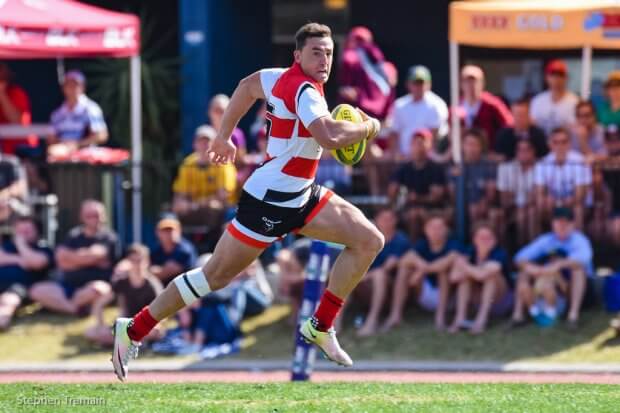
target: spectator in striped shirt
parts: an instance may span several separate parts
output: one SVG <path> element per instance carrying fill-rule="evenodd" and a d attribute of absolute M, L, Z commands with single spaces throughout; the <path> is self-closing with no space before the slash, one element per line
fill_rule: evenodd
<path fill-rule="evenodd" d="M 565 207 L 573 210 L 577 228 L 583 228 L 585 209 L 586 205 L 591 206 L 591 195 L 589 191 L 592 181 L 592 175 L 590 167 L 586 164 L 584 156 L 578 152 L 571 149 L 571 143 L 570 136 L 567 130 L 563 128 L 557 128 L 552 131 L 549 142 L 552 151 L 535 166 L 535 183 L 537 194 L 537 205 L 539 217 L 542 223 L 550 222 L 553 209 L 557 207 Z"/>
<path fill-rule="evenodd" d="M 50 146 L 47 151 L 52 158 L 63 157 L 79 149 L 94 145 L 100 145 L 106 142 L 108 138 L 108 130 L 100 106 L 84 94 L 86 78 L 80 71 L 71 71 L 66 74 L 62 88 L 65 99 L 63 103 L 51 116 L 51 122 L 54 132 L 49 138 Z"/>

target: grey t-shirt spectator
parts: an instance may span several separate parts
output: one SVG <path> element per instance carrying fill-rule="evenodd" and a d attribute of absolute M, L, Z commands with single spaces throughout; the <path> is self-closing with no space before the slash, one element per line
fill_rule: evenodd
<path fill-rule="evenodd" d="M 108 250 L 109 265 L 104 268 L 100 267 L 87 267 L 71 271 L 64 271 L 62 279 L 63 283 L 74 288 L 78 288 L 82 287 L 89 282 L 96 280 L 109 280 L 111 274 L 114 266 L 119 257 L 119 243 L 117 235 L 112 231 L 108 229 L 103 229 L 93 237 L 86 236 L 83 232 L 81 227 L 76 227 L 70 231 L 66 239 L 62 245 L 66 248 L 74 250 L 81 248 L 87 248 L 97 244 L 103 245 Z"/>

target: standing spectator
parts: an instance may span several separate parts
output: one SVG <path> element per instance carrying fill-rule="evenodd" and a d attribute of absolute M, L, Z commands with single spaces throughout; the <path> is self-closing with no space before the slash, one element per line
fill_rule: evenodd
<path fill-rule="evenodd" d="M 150 272 L 162 282 L 165 286 L 173 277 L 190 269 L 196 267 L 197 254 L 193 245 L 182 237 L 181 232 L 181 224 L 175 216 L 171 215 L 165 215 L 158 223 L 156 229 L 157 233 L 158 245 L 150 252 L 151 263 Z"/>
<path fill-rule="evenodd" d="M 536 155 L 532 140 L 521 140 L 517 143 L 515 160 L 500 164 L 498 169 L 497 184 L 501 208 L 493 212 L 495 226 L 499 231 L 500 239 L 504 238 L 508 225 L 514 224 L 517 245 L 522 245 L 535 237 L 537 231 L 534 174 L 536 161 Z"/>
<path fill-rule="evenodd" d="M 31 107 L 29 98 L 24 90 L 13 82 L 13 74 L 6 63 L 0 61 L 0 125 L 7 124 L 14 124 L 29 125 L 31 121 Z M 17 147 L 21 145 L 36 146 L 38 142 L 37 136 L 22 138 L 3 137 L 0 141 L 0 152 L 7 154 L 15 154 Z"/>
<path fill-rule="evenodd" d="M 455 170 L 455 174 L 464 173 L 465 183 L 465 192 L 466 200 L 470 222 L 474 223 L 482 219 L 486 219 L 490 208 L 494 204 L 496 187 L 496 170 L 495 165 L 488 160 L 485 155 L 487 144 L 486 136 L 484 131 L 480 129 L 471 129 L 464 132 L 463 143 L 463 170 Z M 453 175 L 453 180 L 451 186 L 451 190 L 454 196 L 456 189 Z"/>
<path fill-rule="evenodd" d="M 388 195 L 394 205 L 403 187 L 406 189 L 406 199 L 403 207 L 405 223 L 410 237 L 415 240 L 421 231 L 421 226 L 430 210 L 444 208 L 447 190 L 446 173 L 443 167 L 428 158 L 428 154 L 433 139 L 430 131 L 422 129 L 415 132 L 413 138 L 410 143 L 411 147 L 409 160 L 398 168 L 392 178 L 388 188 Z"/>
<path fill-rule="evenodd" d="M 564 61 L 560 60 L 552 60 L 547 65 L 545 69 L 546 81 L 549 89 L 536 95 L 532 100 L 530 114 L 535 124 L 544 130 L 548 137 L 553 130 L 559 127 L 568 128 L 575 122 L 575 108 L 579 100 L 577 96 L 567 88 L 568 80 L 568 70 Z"/>
<path fill-rule="evenodd" d="M 398 266 L 398 262 L 401 257 L 410 247 L 410 242 L 406 235 L 397 229 L 398 220 L 394 211 L 389 209 L 382 209 L 376 213 L 374 220 L 375 224 L 385 238 L 385 246 L 371 265 L 363 281 L 356 289 L 360 290 L 367 288 L 370 283 L 371 289 L 369 307 L 369 311 L 364 323 L 358 331 L 357 336 L 364 337 L 374 335 L 377 329 L 380 313 L 384 306 L 385 300 L 388 295 L 388 290 L 391 276 L 394 276 Z"/>
<path fill-rule="evenodd" d="M 604 195 L 604 203 L 609 205 L 609 210 L 604 214 L 603 219 L 608 239 L 612 242 L 615 247 L 620 247 L 620 129 L 614 124 L 608 126 L 605 132 L 605 142 L 607 157 L 598 161 L 594 165 L 594 169 L 597 173 L 602 175 L 602 180 Z"/>
<path fill-rule="evenodd" d="M 117 235 L 110 229 L 105 226 L 106 218 L 105 206 L 100 202 L 93 200 L 87 200 L 82 203 L 80 214 L 81 225 L 71 230 L 63 244 L 57 247 L 55 255 L 57 266 L 61 271 L 61 279 L 57 281 L 44 281 L 33 285 L 30 291 L 31 298 L 50 310 L 73 315 L 85 315 L 89 313 L 91 304 L 101 296 L 108 292 L 109 288 L 108 282 L 118 255 L 119 247 Z"/>
<path fill-rule="evenodd" d="M 347 103 L 360 108 L 371 116 L 383 120 L 386 116 L 389 108 L 394 100 L 397 78 L 390 69 L 382 52 L 374 42 L 372 33 L 366 27 L 357 26 L 350 31 L 343 51 L 338 74 L 340 88 L 338 92 L 340 102 Z"/>
<path fill-rule="evenodd" d="M 53 251 L 40 241 L 37 224 L 33 218 L 28 216 L 21 216 L 16 219 L 13 226 L 13 239 L 5 241 L 0 248 L 0 331 L 8 328 L 15 312 L 26 295 L 27 289 L 34 283 L 47 277 L 47 273 L 53 264 Z"/>
<path fill-rule="evenodd" d="M 518 143 L 524 140 L 528 141 L 534 146 L 536 158 L 541 158 L 548 153 L 547 139 L 543 130 L 531 123 L 529 101 L 526 99 L 520 99 L 511 104 L 511 110 L 514 120 L 514 126 L 505 128 L 500 130 L 495 140 L 495 146 L 494 151 L 500 156 L 502 160 L 509 161 L 513 160 L 515 156 Z"/>
<path fill-rule="evenodd" d="M 586 164 L 584 156 L 570 148 L 570 137 L 567 129 L 560 128 L 553 130 L 550 136 L 551 152 L 536 165 L 535 174 L 535 184 L 537 188 L 537 205 L 539 217 L 543 222 L 549 222 L 553 208 L 561 206 L 573 209 L 578 228 L 582 228 L 584 223 L 585 205 L 589 202 L 588 195 L 589 188 L 592 183 L 592 176 L 590 167 Z"/>
<path fill-rule="evenodd" d="M 54 132 L 49 138 L 48 154 L 53 158 L 62 158 L 67 156 L 78 149 L 94 145 L 100 145 L 106 142 L 108 138 L 108 130 L 100 106 L 85 95 L 85 77 L 80 71 L 72 70 L 65 74 L 62 90 L 65 98 L 64 102 L 51 116 L 51 122 Z"/>
<path fill-rule="evenodd" d="M 161 282 L 149 272 L 149 249 L 141 244 L 133 244 L 128 249 L 126 257 L 116 265 L 110 281 L 111 285 L 105 294 L 101 295 L 93 304 L 91 313 L 95 318 L 96 324 L 86 330 L 85 337 L 91 341 L 104 346 L 110 346 L 113 342 L 113 337 L 110 327 L 106 323 L 103 316 L 104 310 L 116 297 L 120 316 L 126 316 L 134 314 L 150 303 L 163 289 Z M 146 337 L 147 341 L 161 338 L 161 330 L 156 328 Z"/>
<path fill-rule="evenodd" d="M 462 68 L 461 75 L 461 82 L 462 94 L 460 106 L 457 113 L 464 123 L 465 129 L 478 128 L 484 130 L 488 139 L 488 148 L 495 148 L 495 138 L 499 130 L 503 128 L 512 126 L 514 121 L 511 113 L 501 99 L 484 90 L 484 72 L 480 67 L 472 65 L 467 65 Z"/>
<path fill-rule="evenodd" d="M 570 307 L 567 319 L 569 327 L 573 329 L 578 327 L 578 321 L 581 308 L 588 285 L 587 281 L 593 277 L 592 250 L 590 242 L 585 235 L 575 229 L 573 211 L 568 208 L 561 207 L 554 209 L 552 223 L 552 232 L 541 235 L 517 253 L 514 260 L 519 270 L 517 285 L 517 296 L 512 318 L 512 324 L 516 326 L 524 324 L 524 312 L 525 308 L 535 304 L 532 287 L 541 278 L 553 278 L 559 276 L 563 277 L 569 284 Z M 542 310 L 548 318 L 559 316 L 562 309 L 562 300 L 556 300 L 556 303 L 546 303 L 535 310 Z M 553 282 L 548 282 L 538 288 L 546 289 L 553 288 Z"/>
<path fill-rule="evenodd" d="M 235 203 L 237 190 L 236 169 L 233 164 L 216 165 L 210 162 L 207 152 L 211 141 L 215 138 L 216 132 L 211 126 L 203 125 L 196 130 L 194 142 L 194 152 L 184 159 L 173 185 L 173 191 L 174 195 L 172 209 L 186 228 L 191 227 L 205 227 L 204 230 L 209 240 L 216 239 L 221 234 L 222 228 L 228 209 Z"/>
<path fill-rule="evenodd" d="M 222 122 L 223 115 L 230 102 L 230 98 L 224 94 L 217 94 L 210 101 L 207 113 L 209 120 L 209 124 L 214 128 L 216 132 L 220 130 Z M 243 158 L 247 152 L 246 138 L 244 132 L 236 126 L 230 137 L 237 148 L 236 157 L 238 159 L 243 159 Z"/>
<path fill-rule="evenodd" d="M 612 124 L 620 125 L 620 70 L 615 70 L 610 72 L 604 85 L 607 98 L 607 100 L 597 107 L 597 117 L 601 124 L 606 127 Z"/>
<path fill-rule="evenodd" d="M 603 159 L 606 154 L 604 131 L 603 127 L 597 123 L 595 107 L 591 101 L 581 100 L 576 106 L 576 114 L 577 122 L 572 128 L 572 149 L 579 152 L 585 156 L 589 164 L 599 159 Z"/>
<path fill-rule="evenodd" d="M 490 315 L 500 316 L 509 312 L 513 304 L 512 282 L 510 275 L 510 262 L 507 254 L 498 244 L 497 238 L 493 231 L 492 227 L 489 223 L 481 222 L 475 226 L 473 233 L 473 245 L 466 257 L 460 257 L 455 260 L 450 277 L 450 283 L 457 285 L 456 306 L 456 312 L 454 320 L 448 332 L 455 333 L 464 328 L 468 328 L 471 334 L 480 334 L 484 332 Z M 466 317 L 470 303 L 478 306 L 475 320 L 471 324 Z"/>
<path fill-rule="evenodd" d="M 26 204 L 28 193 L 28 187 L 24 170 L 21 165 L 17 157 L 10 155 L 5 155 L 0 152 L 0 222 L 7 222 L 15 212 L 23 215 L 29 213 L 29 208 Z"/>
<path fill-rule="evenodd" d="M 408 251 L 400 260 L 398 264 L 398 271 L 394 285 L 390 313 L 383 327 L 384 332 L 401 323 L 404 308 L 409 292 L 412 287 L 416 290 L 417 303 L 425 310 L 435 312 L 435 329 L 442 331 L 445 327 L 445 317 L 447 309 L 450 289 L 448 279 L 453 264 L 462 248 L 457 241 L 449 238 L 449 229 L 445 218 L 440 215 L 431 215 L 424 224 L 425 238 L 418 240 L 412 250 Z"/>
<path fill-rule="evenodd" d="M 433 135 L 433 139 L 447 135 L 448 129 L 447 123 L 448 117 L 447 105 L 441 98 L 431 91 L 431 73 L 425 66 L 414 66 L 409 69 L 407 84 L 408 94 L 397 99 L 387 121 L 388 127 L 391 133 L 389 146 L 393 158 L 398 159 L 406 158 L 410 155 L 411 141 L 416 131 L 424 129 L 430 130 Z"/>

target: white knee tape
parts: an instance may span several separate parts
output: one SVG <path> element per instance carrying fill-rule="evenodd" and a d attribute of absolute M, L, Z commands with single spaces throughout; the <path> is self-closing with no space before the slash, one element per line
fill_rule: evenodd
<path fill-rule="evenodd" d="M 190 305 L 197 300 L 206 295 L 211 291 L 205 276 L 201 268 L 195 268 L 174 278 L 173 282 L 174 282 L 182 298 L 186 305 Z"/>

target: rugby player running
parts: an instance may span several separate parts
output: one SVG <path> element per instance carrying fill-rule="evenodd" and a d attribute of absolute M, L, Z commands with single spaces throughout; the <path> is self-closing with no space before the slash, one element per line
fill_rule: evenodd
<path fill-rule="evenodd" d="M 341 244 L 345 247 L 333 265 L 327 287 L 313 316 L 301 325 L 300 332 L 306 340 L 317 345 L 329 359 L 343 366 L 351 366 L 354 362 L 339 345 L 333 323 L 346 298 L 356 286 L 384 245 L 384 237 L 359 209 L 329 190 L 313 183 L 323 148 L 330 150 L 344 147 L 376 136 L 380 129 L 380 122 L 360 111 L 363 123 L 333 120 L 324 97 L 323 85 L 328 79 L 332 65 L 334 45 L 329 26 L 309 22 L 300 28 L 295 35 L 294 63 L 287 69 L 264 69 L 244 78 L 237 87 L 223 116 L 222 125 L 209 150 L 212 163 L 219 164 L 234 162 L 236 149 L 230 138 L 233 129 L 258 98 L 267 100 L 268 159 L 252 174 L 244 185 L 236 216 L 218 242 L 211 258 L 203 268 L 196 268 L 177 276 L 154 301 L 131 318 L 118 318 L 112 327 L 115 336 L 112 358 L 115 373 L 122 382 L 127 378 L 129 360 L 136 357 L 141 341 L 156 324 L 209 293 L 223 288 L 238 274 L 248 266 L 273 242 L 292 231 L 311 238 Z"/>

